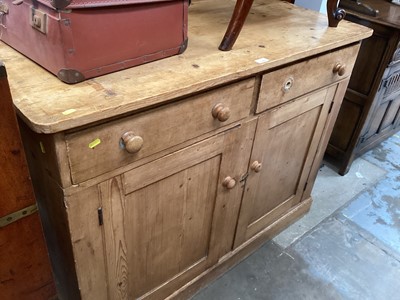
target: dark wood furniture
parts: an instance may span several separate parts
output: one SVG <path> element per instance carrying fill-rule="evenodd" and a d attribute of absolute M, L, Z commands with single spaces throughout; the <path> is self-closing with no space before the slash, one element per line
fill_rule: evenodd
<path fill-rule="evenodd" d="M 371 149 L 388 137 L 400 130 L 400 115 L 399 111 L 400 99 L 400 7 L 383 0 L 363 0 L 362 2 L 380 11 L 377 17 L 370 16 L 347 9 L 347 20 L 372 28 L 374 32 L 372 37 L 363 41 L 354 69 L 345 98 L 338 117 L 324 158 L 338 169 L 339 174 L 343 175 L 347 173 L 354 159 L 366 151 Z"/>
<path fill-rule="evenodd" d="M 0 62 L 0 171 L 0 282 L 0 299 L 5 300 L 22 299 L 42 300 L 48 299 L 56 294 L 49 259 L 37 210 L 31 182 L 29 176 L 27 166 L 14 111 L 5 66 Z"/>

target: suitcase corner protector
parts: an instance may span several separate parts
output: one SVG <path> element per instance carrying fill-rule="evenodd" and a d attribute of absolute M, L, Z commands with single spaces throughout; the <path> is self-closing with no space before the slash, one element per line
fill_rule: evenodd
<path fill-rule="evenodd" d="M 178 54 L 182 54 L 187 49 L 188 43 L 188 38 L 186 38 L 181 45 L 179 50 Z"/>
<path fill-rule="evenodd" d="M 51 0 L 50 3 L 53 7 L 59 10 L 65 9 L 72 1 L 73 0 Z"/>
<path fill-rule="evenodd" d="M 57 76 L 60 80 L 66 83 L 71 84 L 77 83 L 85 80 L 85 76 L 79 71 L 72 69 L 62 69 L 58 71 Z"/>
<path fill-rule="evenodd" d="M 4 78 L 7 77 L 7 72 L 4 64 L 1 60 L 0 63 L 0 78 Z"/>

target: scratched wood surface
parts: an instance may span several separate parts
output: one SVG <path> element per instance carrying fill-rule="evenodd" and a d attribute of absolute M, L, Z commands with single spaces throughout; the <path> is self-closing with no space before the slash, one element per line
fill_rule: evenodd
<path fill-rule="evenodd" d="M 370 29 L 344 21 L 339 26 L 340 30 L 327 27 L 327 16 L 303 9 L 295 9 L 291 3 L 274 0 L 261 0 L 254 4 L 244 27 L 232 51 L 222 52 L 217 49 L 229 21 L 235 1 L 207 1 L 193 1 L 189 11 L 189 47 L 183 54 L 93 79 L 74 85 L 68 85 L 61 82 L 54 76 L 5 45 L 0 43 L 0 56 L 9 66 L 9 76 L 14 102 L 19 113 L 34 131 L 48 133 L 58 132 L 113 117 L 167 101 L 182 96 L 238 79 L 282 65 L 310 55 L 321 53 L 362 39 L 371 35 Z M 257 59 L 263 59 L 259 64 Z"/>

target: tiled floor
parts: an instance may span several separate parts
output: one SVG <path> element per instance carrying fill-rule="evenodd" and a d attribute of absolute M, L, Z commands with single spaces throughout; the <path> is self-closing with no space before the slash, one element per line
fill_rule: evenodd
<path fill-rule="evenodd" d="M 396 135 L 355 161 L 348 175 L 341 177 L 325 166 L 320 170 L 313 193 L 314 202 L 310 213 L 269 242 L 248 258 L 193 297 L 193 300 L 214 299 L 222 300 L 285 299 L 325 299 L 396 300 L 400 298 L 400 135 Z"/>

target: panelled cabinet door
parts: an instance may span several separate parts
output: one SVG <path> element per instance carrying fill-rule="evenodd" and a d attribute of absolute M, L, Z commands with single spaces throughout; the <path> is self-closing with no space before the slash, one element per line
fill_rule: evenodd
<path fill-rule="evenodd" d="M 320 138 L 322 134 L 337 85 L 335 85 L 307 95 L 268 111 L 259 117 L 252 155 L 249 166 L 249 175 L 247 179 L 235 242 L 235 248 L 255 235 L 286 213 L 301 200 L 304 191 L 309 170 L 315 156 Z"/>
<path fill-rule="evenodd" d="M 103 216 L 103 240 L 108 278 L 108 293 L 110 299 L 134 299 L 141 298 L 162 299 L 169 295 L 216 263 L 221 256 L 230 251 L 232 247 L 240 203 L 243 190 L 240 179 L 246 173 L 256 121 L 254 121 L 186 148 L 134 169 L 99 185 L 100 204 Z"/>

